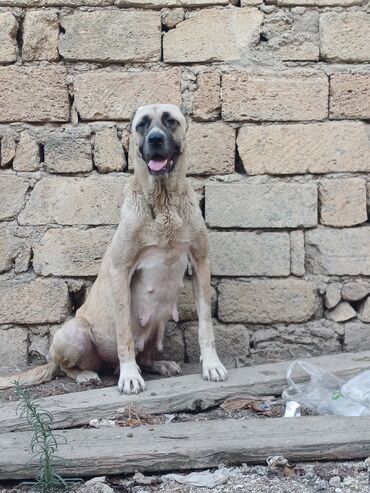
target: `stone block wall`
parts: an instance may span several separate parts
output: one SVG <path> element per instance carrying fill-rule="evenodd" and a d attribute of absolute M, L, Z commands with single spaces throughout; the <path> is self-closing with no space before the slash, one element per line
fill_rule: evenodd
<path fill-rule="evenodd" d="M 47 354 L 50 336 L 80 306 L 98 271 L 99 264 L 118 222 L 125 181 L 132 171 L 129 121 L 133 109 L 141 104 L 167 102 L 181 105 L 189 121 L 187 165 L 209 228 L 213 280 L 212 307 L 217 343 L 222 357 L 229 365 L 246 364 L 324 353 L 370 349 L 370 99 L 370 7 L 361 0 L 0 0 L 0 366 L 23 365 Z M 188 362 L 197 361 L 196 314 L 189 275 L 180 297 L 180 324 L 169 323 L 165 346 L 166 357 Z"/>

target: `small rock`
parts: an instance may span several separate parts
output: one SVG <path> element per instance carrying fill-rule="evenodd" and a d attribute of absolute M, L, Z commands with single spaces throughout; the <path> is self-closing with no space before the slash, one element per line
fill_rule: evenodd
<path fill-rule="evenodd" d="M 341 484 L 341 478 L 338 476 L 333 476 L 329 481 L 329 485 L 332 487 L 339 487 Z"/>
<path fill-rule="evenodd" d="M 94 419 L 90 420 L 89 425 L 90 427 L 97 428 L 104 428 L 115 427 L 117 426 L 115 421 L 110 419 L 100 418 L 96 418 L 98 419 Z"/>
<path fill-rule="evenodd" d="M 181 8 L 171 8 L 173 9 L 166 8 L 161 11 L 162 24 L 169 29 L 171 29 L 184 20 L 185 14 L 184 9 L 180 7 Z"/>
<path fill-rule="evenodd" d="M 276 6 L 275 5 L 271 5 L 261 4 L 258 9 L 267 14 L 269 14 L 276 10 Z"/>
<path fill-rule="evenodd" d="M 159 483 L 161 481 L 155 476 L 146 476 L 140 472 L 136 470 L 135 474 L 132 479 L 133 483 L 137 485 L 146 486 L 153 484 Z"/>
<path fill-rule="evenodd" d="M 306 10 L 306 8 L 301 6 L 297 6 L 297 7 L 292 8 L 292 12 L 299 15 L 303 15 Z"/>
<path fill-rule="evenodd" d="M 333 310 L 329 311 L 327 310 L 325 313 L 327 318 L 336 322 L 343 322 L 351 319 L 355 317 L 356 317 L 356 312 L 350 304 L 346 301 L 341 301 Z"/>
<path fill-rule="evenodd" d="M 370 295 L 363 303 L 360 308 L 358 312 L 358 318 L 363 321 L 366 322 L 370 322 Z"/>
<path fill-rule="evenodd" d="M 105 477 L 95 477 L 97 478 L 92 478 L 92 479 L 85 482 L 85 484 L 78 489 L 78 493 L 114 493 L 114 490 L 109 486 L 105 483 L 106 479 Z"/>
<path fill-rule="evenodd" d="M 338 305 L 338 304 L 341 300 L 341 292 L 339 284 L 335 283 L 332 283 L 327 286 L 324 298 L 325 306 L 329 309 L 333 308 Z"/>
<path fill-rule="evenodd" d="M 85 482 L 85 485 L 89 485 L 88 486 L 92 485 L 96 483 L 105 483 L 106 481 L 106 477 L 104 476 L 100 476 L 102 477 L 96 477 L 89 480 Z"/>
<path fill-rule="evenodd" d="M 353 491 L 361 491 L 361 486 L 358 480 L 359 479 L 353 478 L 348 476 L 343 479 L 343 486 Z"/>
<path fill-rule="evenodd" d="M 347 301 L 357 301 L 362 299 L 366 297 L 370 292 L 370 282 L 362 280 L 358 280 L 354 281 L 351 281 L 344 284 L 342 290 L 342 298 Z"/>

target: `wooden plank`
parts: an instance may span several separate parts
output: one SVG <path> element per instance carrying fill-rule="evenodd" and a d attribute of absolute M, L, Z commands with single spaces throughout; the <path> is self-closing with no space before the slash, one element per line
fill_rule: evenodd
<path fill-rule="evenodd" d="M 203 410 L 218 404 L 227 398 L 237 394 L 244 393 L 256 395 L 280 395 L 286 386 L 286 376 L 287 368 L 290 362 L 280 362 L 271 364 L 248 367 L 230 370 L 228 381 L 221 383 L 217 383 L 204 381 L 199 374 L 147 381 L 147 392 L 136 395 L 120 395 L 115 387 L 90 390 L 82 392 L 54 396 L 40 399 L 40 405 L 54 416 L 54 428 L 66 428 L 88 424 L 91 419 L 112 417 L 117 409 L 130 405 L 143 409 L 155 414 L 173 412 Z M 349 377 L 370 368 L 370 351 L 356 353 L 344 353 L 308 359 L 312 363 L 323 369 L 342 377 Z M 26 423 L 18 418 L 15 411 L 16 403 L 9 403 L 0 408 L 0 433 L 27 429 Z M 303 374 L 298 374 L 297 380 L 302 382 L 305 378 Z"/>
<path fill-rule="evenodd" d="M 355 418 L 327 416 L 313 416 L 297 418 L 282 418 L 189 422 L 133 428 L 86 429 L 66 430 L 57 433 L 66 439 L 66 443 L 58 448 L 58 455 L 66 462 L 58 467 L 58 472 L 67 476 L 81 476 L 131 473 L 135 471 L 165 471 L 177 469 L 196 469 L 216 466 L 221 463 L 265 463 L 267 456 L 279 454 L 291 461 L 314 460 L 361 459 L 370 455 L 370 417 Z M 2 435 L 0 453 L 0 480 L 9 479 L 27 479 L 35 477 L 38 465 L 37 460 L 31 460 L 27 448 L 30 437 L 29 432 L 16 432 Z"/>

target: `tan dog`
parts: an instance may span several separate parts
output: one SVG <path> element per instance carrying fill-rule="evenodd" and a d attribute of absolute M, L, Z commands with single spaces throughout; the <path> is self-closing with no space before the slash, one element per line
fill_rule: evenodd
<path fill-rule="evenodd" d="M 174 361 L 154 361 L 156 350 L 161 350 L 165 326 L 171 317 L 177 322 L 177 298 L 189 260 L 192 265 L 199 325 L 199 339 L 203 378 L 214 381 L 225 380 L 227 373 L 216 353 L 210 307 L 210 272 L 208 256 L 207 230 L 198 203 L 198 199 L 185 175 L 185 151 L 186 121 L 178 107 L 171 105 L 152 105 L 139 108 L 134 116 L 132 125 L 135 147 L 135 173 L 128 183 L 121 211 L 121 219 L 112 241 L 104 256 L 96 281 L 92 287 L 85 302 L 78 310 L 75 317 L 71 319 L 56 333 L 50 349 L 50 363 L 11 377 L 0 378 L 0 388 L 10 387 L 16 378 L 22 385 L 32 385 L 51 379 L 59 367 L 70 377 L 80 382 L 99 378 L 96 372 L 104 362 L 119 368 L 118 391 L 130 394 L 146 389 L 138 366 L 150 371 L 164 375 L 178 374 L 182 371 Z"/>

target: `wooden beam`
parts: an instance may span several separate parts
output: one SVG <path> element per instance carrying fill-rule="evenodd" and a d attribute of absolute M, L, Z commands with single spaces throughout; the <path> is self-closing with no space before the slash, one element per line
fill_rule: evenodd
<path fill-rule="evenodd" d="M 129 428 L 83 429 L 61 431 L 57 433 L 66 439 L 66 443 L 59 446 L 57 454 L 66 462 L 57 467 L 59 473 L 69 477 L 129 473 L 136 472 L 196 469 L 216 466 L 222 463 L 228 464 L 249 463 L 265 463 L 267 457 L 274 454 L 282 455 L 290 461 L 315 460 L 361 459 L 370 455 L 370 417 L 361 417 L 309 416 L 297 418 L 275 418 L 267 419 L 198 421 Z M 37 472 L 38 464 L 37 459 L 31 459 L 27 447 L 31 437 L 29 432 L 2 434 L 0 452 L 0 480 L 11 479 L 27 479 L 34 478 Z"/>
<path fill-rule="evenodd" d="M 204 381 L 199 374 L 147 381 L 147 392 L 136 395 L 120 395 L 117 391 L 116 387 L 95 389 L 77 393 L 52 396 L 40 400 L 40 405 L 54 416 L 54 428 L 68 428 L 88 424 L 91 419 L 112 417 L 117 409 L 131 405 L 148 411 L 155 414 L 207 409 L 220 403 L 227 398 L 237 394 L 268 395 L 280 395 L 286 386 L 286 373 L 290 361 L 230 370 L 228 380 L 223 383 L 216 383 Z M 308 359 L 311 363 L 323 369 L 345 378 L 370 368 L 370 351 L 356 353 L 344 353 Z M 5 404 L 0 410 L 0 433 L 23 430 L 28 429 L 25 421 L 19 419 L 15 411 L 16 403 Z M 299 373 L 296 380 L 303 381 L 305 376 Z"/>

